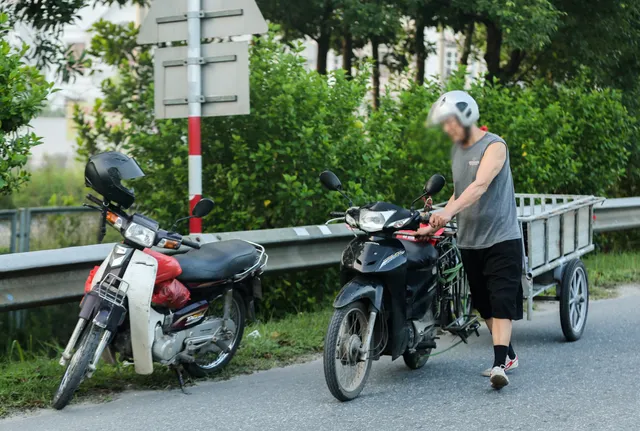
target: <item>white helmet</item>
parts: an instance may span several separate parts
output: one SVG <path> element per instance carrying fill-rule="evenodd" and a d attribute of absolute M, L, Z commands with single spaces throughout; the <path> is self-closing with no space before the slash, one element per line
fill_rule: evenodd
<path fill-rule="evenodd" d="M 443 94 L 432 106 L 427 119 L 427 125 L 432 126 L 440 124 L 450 117 L 454 115 L 463 127 L 468 128 L 477 122 L 479 118 L 479 109 L 475 100 L 467 93 L 463 91 L 456 90 Z"/>

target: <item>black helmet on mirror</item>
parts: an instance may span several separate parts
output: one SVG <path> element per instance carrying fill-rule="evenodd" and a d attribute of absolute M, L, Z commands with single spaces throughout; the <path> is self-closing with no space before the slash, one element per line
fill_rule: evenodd
<path fill-rule="evenodd" d="M 133 191 L 122 184 L 122 180 L 129 180 L 146 176 L 135 160 L 119 152 L 112 151 L 103 153 L 90 157 L 85 169 L 85 184 L 103 196 L 104 200 L 115 203 L 126 209 L 132 205 L 135 199 Z"/>

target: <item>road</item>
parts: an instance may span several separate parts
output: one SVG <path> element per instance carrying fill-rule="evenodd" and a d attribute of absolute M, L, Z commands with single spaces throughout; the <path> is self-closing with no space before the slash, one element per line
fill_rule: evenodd
<path fill-rule="evenodd" d="M 556 307 L 535 313 L 533 321 L 518 321 L 514 327 L 514 345 L 520 357 L 520 368 L 511 373 L 511 384 L 499 392 L 490 389 L 488 380 L 479 373 L 491 363 L 492 355 L 488 333 L 483 329 L 480 337 L 430 360 L 421 371 L 409 371 L 401 360 L 392 363 L 389 359 L 374 363 L 368 384 L 360 398 L 347 404 L 335 401 L 326 388 L 320 361 L 238 377 L 224 382 L 206 382 L 190 388 L 191 395 L 184 395 L 178 391 L 124 393 L 111 402 L 97 405 L 73 405 L 61 412 L 46 410 L 0 421 L 0 430 L 35 431 L 65 430 L 190 431 L 223 429 L 228 430 L 329 430 L 348 429 L 371 430 L 545 430 L 640 430 L 640 378 L 639 331 L 640 289 L 627 289 L 619 299 L 591 302 L 586 333 L 577 343 L 567 343 L 563 339 Z"/>

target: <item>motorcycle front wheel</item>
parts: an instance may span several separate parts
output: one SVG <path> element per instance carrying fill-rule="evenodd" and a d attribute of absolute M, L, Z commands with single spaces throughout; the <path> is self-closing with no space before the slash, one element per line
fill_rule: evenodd
<path fill-rule="evenodd" d="M 359 301 L 335 311 L 330 322 L 325 341 L 324 354 L 323 358 L 325 379 L 331 394 L 340 401 L 349 401 L 356 398 L 361 392 L 367 380 L 372 364 L 371 355 L 364 361 L 361 350 L 368 324 L 368 317 L 367 308 L 363 302 Z M 369 351 L 372 346 L 365 346 L 364 350 Z"/>
<path fill-rule="evenodd" d="M 78 343 L 78 347 L 71 359 L 54 397 L 52 405 L 55 409 L 60 410 L 64 408 L 71 400 L 74 394 L 85 377 L 90 363 L 94 356 L 102 335 L 103 330 L 95 325 L 92 325 L 85 329 L 83 334 Z"/>

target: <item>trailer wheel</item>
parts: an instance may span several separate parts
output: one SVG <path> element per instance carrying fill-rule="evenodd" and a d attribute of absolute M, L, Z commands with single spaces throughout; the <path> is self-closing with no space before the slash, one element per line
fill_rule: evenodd
<path fill-rule="evenodd" d="M 568 263 L 563 272 L 561 284 L 560 299 L 560 317 L 562 330 L 567 341 L 577 341 L 582 335 L 586 325 L 589 301 L 588 280 L 587 272 L 584 265 L 580 259 L 575 259 Z"/>

